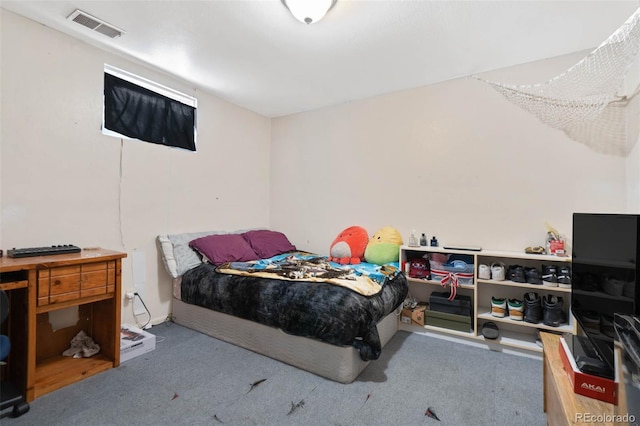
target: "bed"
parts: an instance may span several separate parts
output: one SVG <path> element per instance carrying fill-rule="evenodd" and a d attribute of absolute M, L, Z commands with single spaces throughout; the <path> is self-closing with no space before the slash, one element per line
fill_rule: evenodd
<path fill-rule="evenodd" d="M 341 383 L 352 383 L 370 362 L 375 361 L 398 328 L 398 310 L 408 291 L 406 278 L 394 265 L 382 266 L 363 264 L 355 268 L 332 264 L 325 257 L 296 250 L 282 234 L 267 230 L 249 230 L 229 233 L 211 231 L 157 236 L 157 240 L 164 266 L 173 279 L 173 319 L 176 323 Z M 246 239 L 255 250 L 246 259 L 240 247 L 238 236 Z M 260 237 L 271 237 L 269 244 L 261 246 Z M 234 247 L 232 255 L 225 258 L 230 247 Z M 282 244 L 272 244 L 275 235 Z"/>

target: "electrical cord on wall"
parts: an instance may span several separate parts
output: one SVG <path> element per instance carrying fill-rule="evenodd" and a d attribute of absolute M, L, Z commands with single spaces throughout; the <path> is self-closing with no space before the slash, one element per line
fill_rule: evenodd
<path fill-rule="evenodd" d="M 151 315 L 149 310 L 141 297 L 138 293 L 139 292 L 134 292 L 134 298 L 132 302 L 132 307 L 134 304 L 136 296 L 140 301 L 145 309 L 148 316 L 147 322 L 144 325 L 140 326 L 139 322 L 138 324 L 138 319 L 137 317 L 143 314 L 135 314 L 135 309 L 134 311 L 134 315 L 133 315 L 136 322 L 136 324 L 139 328 L 144 329 L 149 325 L 151 319 Z"/>
<path fill-rule="evenodd" d="M 126 251 L 126 246 L 124 240 L 123 228 L 122 213 L 122 195 L 123 173 L 123 156 L 124 142 L 123 138 L 120 138 L 119 163 L 119 176 L 118 199 L 118 224 L 120 236 L 120 242 L 124 251 Z"/>

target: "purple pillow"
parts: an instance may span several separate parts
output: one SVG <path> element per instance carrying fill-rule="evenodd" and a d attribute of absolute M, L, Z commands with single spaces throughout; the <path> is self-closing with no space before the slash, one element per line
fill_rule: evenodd
<path fill-rule="evenodd" d="M 211 263 L 215 265 L 219 265 L 228 262 L 238 262 L 256 260 L 260 258 L 246 241 L 241 234 L 217 234 L 215 235 L 210 235 L 192 240 L 189 244 L 190 247 L 196 250 Z"/>
<path fill-rule="evenodd" d="M 280 232 L 267 230 L 254 230 L 241 234 L 255 252 L 261 259 L 266 259 L 289 251 L 296 250 L 296 247 L 290 243 L 290 242 L 284 234 Z"/>

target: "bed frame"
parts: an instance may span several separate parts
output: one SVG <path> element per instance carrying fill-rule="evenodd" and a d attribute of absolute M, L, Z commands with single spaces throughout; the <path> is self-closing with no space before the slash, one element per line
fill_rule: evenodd
<path fill-rule="evenodd" d="M 166 270 L 172 278 L 173 296 L 172 314 L 174 322 L 194 330 L 258 353 L 340 383 L 352 383 L 371 361 L 362 361 L 357 349 L 351 346 L 336 346 L 313 339 L 287 334 L 279 329 L 183 302 L 181 298 L 181 275 L 185 270 L 196 266 L 201 262 L 189 246 L 189 241 L 202 236 L 227 232 L 212 231 L 158 236 L 157 243 Z M 380 321 L 377 326 L 382 348 L 398 330 L 398 318 L 400 307 Z"/>
<path fill-rule="evenodd" d="M 174 297 L 173 302 L 173 319 L 176 323 L 208 335 L 280 361 L 334 381 L 347 384 L 353 382 L 371 361 L 363 361 L 353 346 L 336 346 L 312 339 L 287 334 L 278 329 L 194 305 L 187 304 Z M 377 326 L 383 348 L 398 330 L 398 313 L 394 311 L 379 322 Z"/>

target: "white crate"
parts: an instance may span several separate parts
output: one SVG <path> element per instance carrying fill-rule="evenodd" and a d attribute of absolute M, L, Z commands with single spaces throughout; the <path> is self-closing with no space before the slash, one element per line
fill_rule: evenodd
<path fill-rule="evenodd" d="M 127 324 L 121 324 L 120 343 L 120 362 L 124 362 L 140 355 L 154 350 L 156 343 L 156 336 L 138 328 Z"/>

